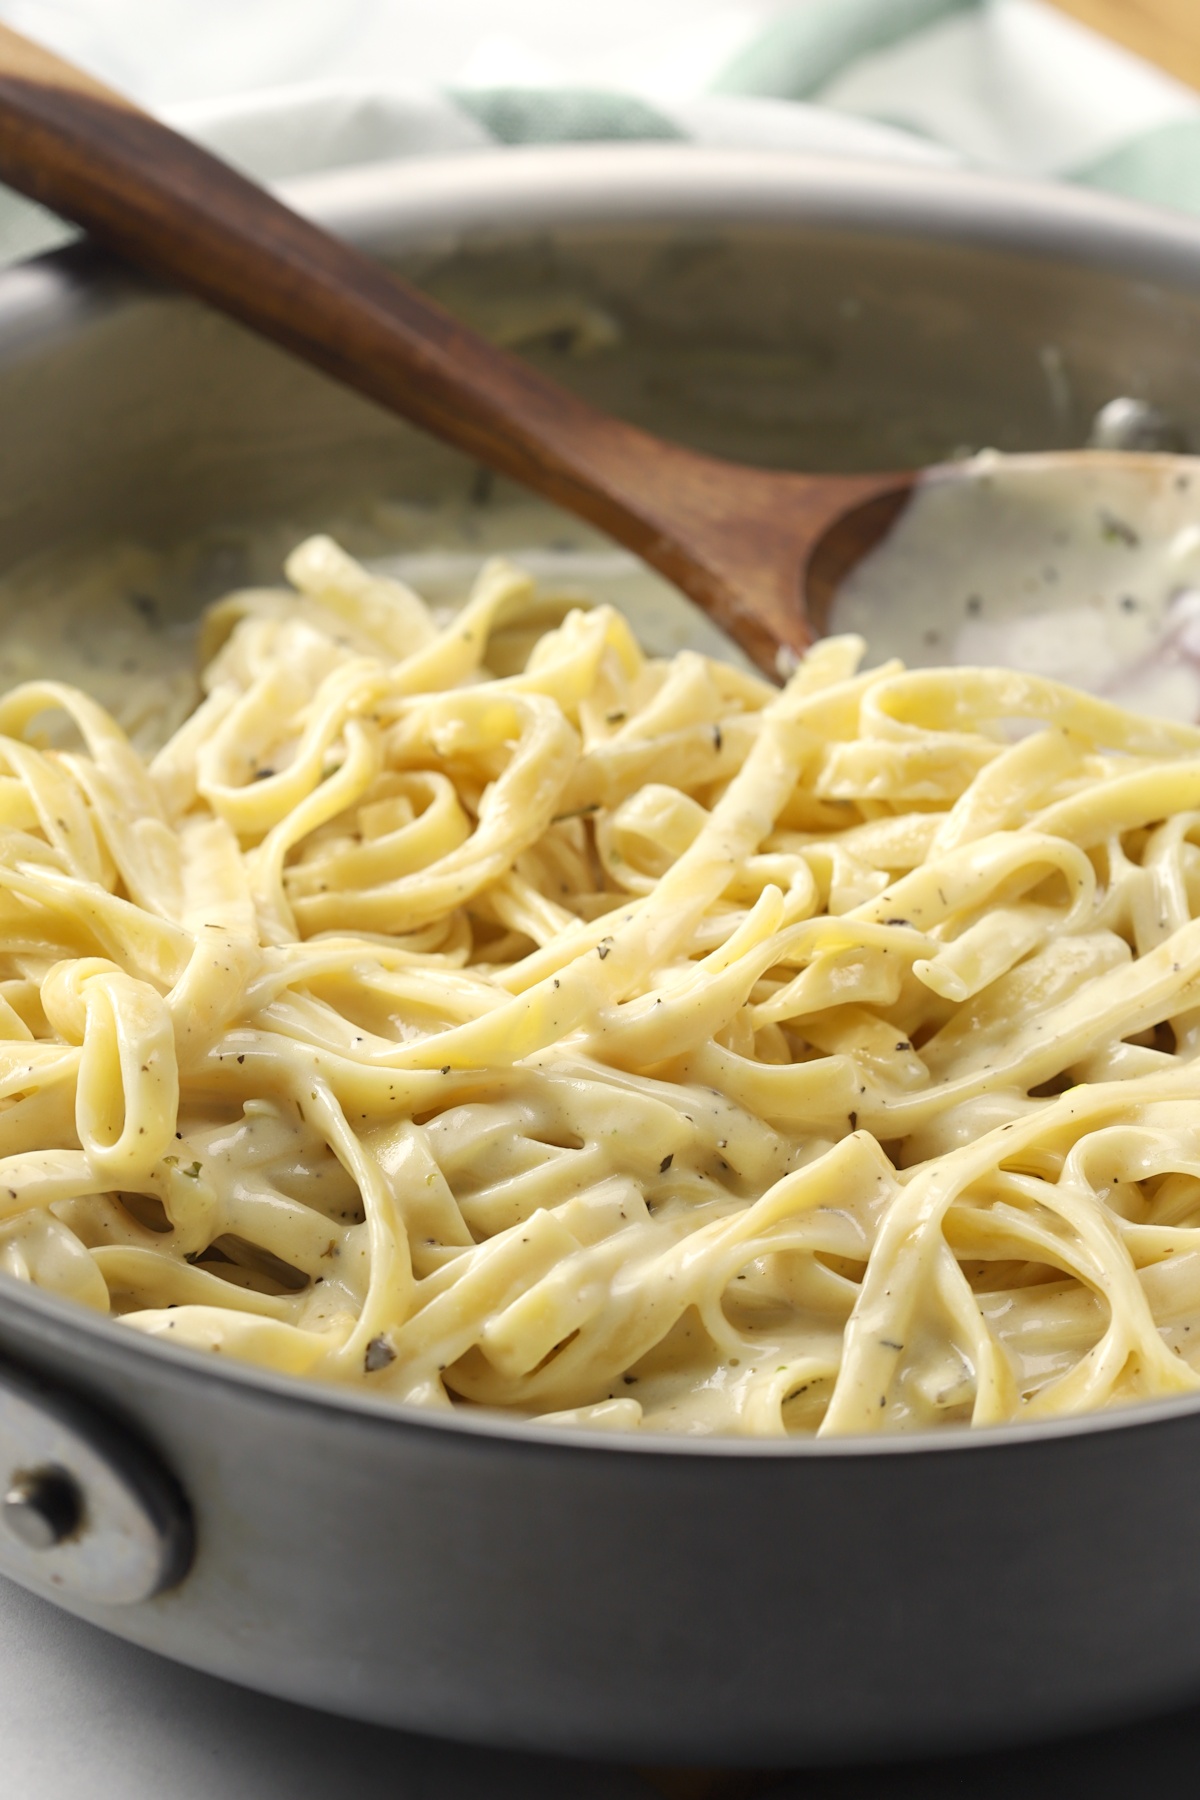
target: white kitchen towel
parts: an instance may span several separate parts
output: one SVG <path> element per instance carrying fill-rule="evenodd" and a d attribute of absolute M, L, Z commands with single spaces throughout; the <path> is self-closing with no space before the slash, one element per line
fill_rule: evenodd
<path fill-rule="evenodd" d="M 558 0 L 226 0 L 0 0 L 0 19 L 73 57 L 262 180 L 357 163 L 531 143 L 647 139 L 941 162 L 1085 183 L 1200 213 L 1200 95 L 1037 0 L 605 0 L 598 7 Z M 40 211 L 0 191 L 0 261 L 29 254 L 69 235 Z"/>

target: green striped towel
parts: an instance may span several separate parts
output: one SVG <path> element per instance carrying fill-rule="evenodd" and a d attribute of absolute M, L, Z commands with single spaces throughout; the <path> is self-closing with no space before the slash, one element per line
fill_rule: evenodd
<path fill-rule="evenodd" d="M 271 0 L 49 0 L 0 0 L 0 17 L 64 50 L 261 179 L 274 180 L 355 163 L 531 144 L 643 139 L 951 164 L 1082 183 L 1200 213 L 1200 95 L 1037 0 L 610 0 L 592 10 L 560 0 L 392 0 L 288 0 L 286 33 Z M 64 228 L 24 203 L 0 192 L 0 260 L 10 260 L 63 240 Z"/>

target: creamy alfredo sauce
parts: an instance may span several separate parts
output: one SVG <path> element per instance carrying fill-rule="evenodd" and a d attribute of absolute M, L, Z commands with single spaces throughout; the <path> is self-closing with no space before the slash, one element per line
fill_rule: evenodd
<path fill-rule="evenodd" d="M 76 685 L 100 701 L 144 753 L 155 750 L 177 729 L 199 700 L 197 616 L 205 605 L 235 588 L 278 584 L 286 555 L 313 527 L 301 518 L 268 527 L 222 530 L 167 552 L 129 542 L 33 559 L 0 579 L 0 692 L 39 677 Z M 533 499 L 492 506 L 451 499 L 437 508 L 386 501 L 321 524 L 375 572 L 406 581 L 443 617 L 459 606 L 487 557 L 502 553 L 533 575 L 548 601 L 561 596 L 587 604 L 611 604 L 626 614 L 650 655 L 670 655 L 685 647 L 749 668 L 741 654 L 700 612 L 632 555 L 617 548 L 590 528 Z"/>
<path fill-rule="evenodd" d="M 1180 719 L 1200 719 L 1200 461 L 1167 457 L 1004 457 L 989 451 L 960 466 L 953 481 L 927 477 L 889 535 L 846 579 L 831 610 L 830 631 L 860 633 L 869 643 L 868 667 L 898 655 L 909 665 L 1007 666 L 1060 679 L 1142 711 Z M 0 690 L 40 676 L 77 684 L 103 702 L 143 750 L 157 747 L 184 719 L 197 700 L 195 616 L 203 604 L 236 586 L 276 582 L 286 554 L 311 525 L 298 519 L 260 530 L 227 531 L 168 553 L 126 543 L 72 557 L 42 558 L 0 581 Z M 595 532 L 535 500 L 487 506 L 453 499 L 436 508 L 387 502 L 330 524 L 331 533 L 371 567 L 409 582 L 438 613 L 459 603 L 486 556 L 503 553 L 534 575 L 543 591 L 616 606 L 629 618 L 650 654 L 667 656 L 686 646 L 745 665 L 738 650 L 666 582 Z"/>
<path fill-rule="evenodd" d="M 910 665 L 1008 666 L 1062 680 L 1140 711 L 1189 721 L 1200 718 L 1200 461 L 1165 457 L 1007 457 L 986 453 L 961 466 L 951 481 L 934 474 L 921 482 L 894 529 L 845 581 L 832 608 L 830 630 L 863 634 L 875 665 L 897 655 Z"/>

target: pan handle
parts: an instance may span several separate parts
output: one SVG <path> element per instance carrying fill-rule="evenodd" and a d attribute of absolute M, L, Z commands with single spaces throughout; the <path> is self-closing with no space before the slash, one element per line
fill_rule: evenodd
<path fill-rule="evenodd" d="M 193 1552 L 192 1520 L 184 1494 L 156 1456 L 124 1429 L 49 1382 L 0 1362 L 0 1573 L 60 1601 L 121 1605 L 141 1603 L 177 1584 L 187 1572 Z"/>

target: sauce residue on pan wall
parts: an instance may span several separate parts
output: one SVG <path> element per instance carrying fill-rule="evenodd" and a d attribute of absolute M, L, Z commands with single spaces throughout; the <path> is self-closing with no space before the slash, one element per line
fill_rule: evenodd
<path fill-rule="evenodd" d="M 199 700 L 197 626 L 203 607 L 234 588 L 277 585 L 287 553 L 315 524 L 300 518 L 270 525 L 221 528 L 168 550 L 130 541 L 46 553 L 0 576 L 0 693 L 31 679 L 51 679 L 80 687 L 101 701 L 143 753 L 155 751 L 177 729 Z M 586 526 L 537 501 L 516 499 L 490 505 L 455 498 L 435 507 L 390 500 L 369 501 L 356 513 L 318 521 L 371 568 L 410 583 L 440 616 L 457 608 L 488 555 L 503 554 L 528 571 L 546 594 L 613 605 L 627 616 L 650 654 L 668 656 L 685 647 L 749 668 L 742 654 L 698 610 L 645 565 Z"/>
<path fill-rule="evenodd" d="M 926 477 L 889 535 L 848 576 L 831 609 L 830 630 L 864 635 L 874 664 L 898 655 L 909 665 L 1007 666 L 1062 680 L 1141 712 L 1185 720 L 1200 719 L 1200 461 L 1150 456 L 1132 459 L 1004 457 L 988 452 L 963 465 L 954 478 Z"/>

